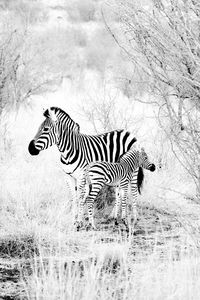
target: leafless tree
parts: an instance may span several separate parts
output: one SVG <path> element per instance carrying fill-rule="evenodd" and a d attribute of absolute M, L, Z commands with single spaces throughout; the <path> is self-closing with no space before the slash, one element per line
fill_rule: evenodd
<path fill-rule="evenodd" d="M 21 105 L 28 106 L 31 102 L 28 100 L 33 96 L 40 93 L 51 90 L 56 87 L 60 77 L 56 74 L 51 72 L 45 65 L 42 65 L 42 53 L 38 51 L 25 28 L 23 30 L 19 29 L 6 32 L 4 28 L 0 33 L 0 120 L 1 150 L 9 150 L 11 147 L 11 142 L 9 138 L 8 127 L 8 115 L 12 112 L 17 113 Z"/>
<path fill-rule="evenodd" d="M 34 54 L 32 51 L 32 56 L 27 54 L 27 48 L 32 46 L 27 44 L 26 40 L 29 39 L 26 31 L 20 32 L 16 30 L 7 35 L 1 34 L 3 35 L 0 41 L 0 116 L 4 110 L 17 110 L 20 105 L 27 103 L 27 99 L 34 95 L 42 92 L 48 90 L 50 84 L 55 84 L 55 75 L 47 72 L 45 73 L 41 65 L 36 65 L 36 58 L 39 54 L 35 52 Z"/>
<path fill-rule="evenodd" d="M 107 132 L 112 130 L 121 129 L 131 130 L 131 128 L 134 128 L 134 132 L 137 136 L 137 132 L 139 129 L 141 124 L 139 118 L 135 119 L 133 116 L 134 107 L 134 103 L 123 104 L 119 101 L 120 89 L 105 83 L 103 84 L 103 88 L 98 91 L 95 96 L 89 95 L 85 100 L 81 106 L 81 110 L 84 118 L 92 124 L 95 133 L 98 134 L 103 132 Z"/>
<path fill-rule="evenodd" d="M 173 149 L 177 157 L 187 170 L 194 180 L 200 193 L 200 152 L 199 139 L 200 127 L 199 123 L 200 109 L 200 26 L 199 18 L 200 16 L 200 5 L 199 1 L 193 0 L 153 0 L 149 2 L 132 0 L 118 1 L 116 0 L 114 5 L 115 11 L 118 15 L 120 20 L 122 36 L 118 31 L 113 30 L 111 25 L 105 23 L 108 29 L 117 43 L 124 51 L 137 68 L 138 73 L 144 73 L 148 78 L 148 82 L 143 83 L 146 92 L 153 95 L 158 108 L 158 118 L 160 125 L 165 131 L 171 141 Z"/>

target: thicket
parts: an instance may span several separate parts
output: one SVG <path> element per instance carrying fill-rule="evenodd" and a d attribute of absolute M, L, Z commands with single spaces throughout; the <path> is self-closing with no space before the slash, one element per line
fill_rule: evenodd
<path fill-rule="evenodd" d="M 152 104 L 157 107 L 157 117 L 160 125 L 167 135 L 171 142 L 174 153 L 181 162 L 192 177 L 196 184 L 198 192 L 200 192 L 200 151 L 199 140 L 200 128 L 199 124 L 200 98 L 200 25 L 199 21 L 200 11 L 200 5 L 199 1 L 193 0 L 173 0 L 167 1 L 163 0 L 141 1 L 143 2 L 125 0 L 127 1 L 115 1 L 115 10 L 119 17 L 122 25 L 120 34 L 112 30 L 112 26 L 106 25 L 112 33 L 115 40 L 124 51 L 137 69 L 138 74 L 144 74 L 148 80 L 143 81 L 143 89 L 148 94 L 153 96 Z"/>

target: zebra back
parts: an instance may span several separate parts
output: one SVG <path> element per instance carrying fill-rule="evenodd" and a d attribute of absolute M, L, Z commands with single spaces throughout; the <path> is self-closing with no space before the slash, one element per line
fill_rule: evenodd
<path fill-rule="evenodd" d="M 61 154 L 61 162 L 68 166 L 69 173 L 71 173 L 78 169 L 84 168 L 89 163 L 96 161 L 116 162 L 118 160 L 119 156 L 127 152 L 136 141 L 136 139 L 131 132 L 123 130 L 116 130 L 102 134 L 96 135 L 88 135 L 80 132 L 80 126 L 63 110 L 57 107 L 52 107 L 44 111 L 44 115 L 46 118 L 40 127 L 36 135 L 29 145 L 29 153 L 32 155 L 38 155 L 40 151 L 46 149 L 54 144 L 56 144 Z"/>

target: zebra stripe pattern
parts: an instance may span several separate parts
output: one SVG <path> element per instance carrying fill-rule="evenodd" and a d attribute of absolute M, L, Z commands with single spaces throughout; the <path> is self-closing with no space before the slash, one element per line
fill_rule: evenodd
<path fill-rule="evenodd" d="M 99 161 L 116 162 L 125 152 L 129 150 L 136 141 L 136 139 L 130 132 L 122 130 L 117 130 L 99 135 L 88 135 L 80 133 L 80 128 L 78 124 L 74 122 L 66 112 L 59 108 L 55 107 L 52 107 L 44 112 L 45 119 L 34 138 L 30 143 L 28 148 L 30 155 L 38 155 L 43 150 L 48 148 L 54 144 L 56 144 L 61 154 L 60 159 L 65 173 L 73 175 L 77 182 L 80 207 L 78 214 L 78 222 L 80 222 L 82 215 L 82 208 L 85 201 L 85 189 L 86 183 L 85 174 L 86 166 L 92 162 Z"/>
<path fill-rule="evenodd" d="M 117 201 L 115 202 L 114 213 L 114 218 L 116 219 L 119 212 L 120 204 L 122 209 L 122 213 L 121 217 L 127 227 L 126 216 L 126 203 L 128 191 L 129 184 L 135 180 L 135 172 L 138 172 L 139 167 L 141 167 L 151 171 L 155 171 L 155 165 L 149 161 L 148 157 L 143 148 L 139 151 L 133 148 L 126 153 L 121 157 L 118 163 L 98 162 L 89 165 L 87 168 L 86 178 L 89 185 L 89 193 L 86 199 L 87 204 L 88 208 L 89 220 L 89 225 L 93 228 L 95 228 L 93 216 L 93 210 L 94 202 L 101 188 L 105 185 L 113 185 L 118 187 L 119 191 L 117 194 Z M 131 191 L 134 199 L 136 190 L 135 185 L 131 184 Z"/>

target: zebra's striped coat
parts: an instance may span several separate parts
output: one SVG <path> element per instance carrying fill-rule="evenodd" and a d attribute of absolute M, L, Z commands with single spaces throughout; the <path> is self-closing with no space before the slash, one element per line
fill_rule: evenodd
<path fill-rule="evenodd" d="M 130 185 L 133 180 L 135 171 L 137 171 L 140 166 L 151 171 L 155 171 L 155 166 L 153 163 L 149 162 L 148 157 L 143 148 L 140 152 L 134 148 L 132 148 L 124 154 L 120 159 L 118 163 L 100 162 L 93 163 L 88 166 L 86 174 L 87 182 L 89 186 L 89 193 L 86 199 L 87 204 L 88 208 L 89 218 L 89 222 L 92 227 L 95 228 L 93 216 L 93 210 L 94 202 L 101 188 L 105 185 L 113 185 L 118 187 L 120 192 L 115 203 L 115 209 L 114 216 L 116 220 L 119 210 L 120 203 L 122 206 L 122 219 L 125 220 L 126 218 L 126 203 L 129 183 Z M 134 203 L 134 217 L 135 219 L 137 214 L 136 207 L 136 203 Z M 133 192 L 134 194 L 135 190 L 131 185 L 132 191 L 132 196 L 134 197 Z"/>
<path fill-rule="evenodd" d="M 132 145 L 136 142 L 136 138 L 129 132 L 124 130 L 117 130 L 99 135 L 88 135 L 80 133 L 79 125 L 71 119 L 69 115 L 61 109 L 56 107 L 52 107 L 45 111 L 44 115 L 46 118 L 40 127 L 34 139 L 29 143 L 29 152 L 33 155 L 38 155 L 40 151 L 48 148 L 54 144 L 56 144 L 61 155 L 60 159 L 65 172 L 73 176 L 77 182 L 78 190 L 78 195 L 81 210 L 84 202 L 85 188 L 86 181 L 85 174 L 86 166 L 92 162 L 99 161 L 116 162 L 120 156 L 130 149 Z M 82 210 L 78 215 L 78 221 L 80 221 Z"/>

